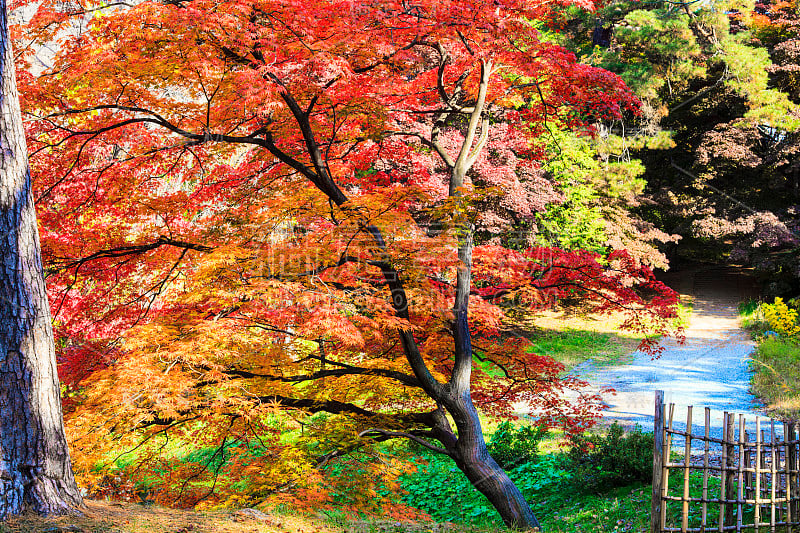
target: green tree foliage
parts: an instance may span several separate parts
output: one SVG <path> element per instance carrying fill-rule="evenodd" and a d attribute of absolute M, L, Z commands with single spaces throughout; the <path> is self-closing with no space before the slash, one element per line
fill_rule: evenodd
<path fill-rule="evenodd" d="M 538 235 L 535 237 L 540 244 L 557 246 L 572 249 L 583 249 L 601 252 L 605 249 L 606 232 L 601 209 L 598 203 L 600 193 L 591 181 L 592 173 L 599 167 L 596 155 L 588 139 L 575 136 L 566 132 L 556 131 L 548 147 L 557 154 L 546 163 L 545 169 L 558 184 L 563 194 L 563 202 L 549 205 L 545 212 L 537 214 Z"/>
<path fill-rule="evenodd" d="M 796 131 L 799 127 L 797 59 L 800 55 L 796 2 L 751 3 L 726 0 L 701 4 L 611 2 L 594 14 L 569 13 L 563 23 L 572 30 L 565 33 L 583 61 L 618 73 L 642 100 L 641 113 L 604 126 L 608 134 L 600 139 L 612 154 L 640 158 L 646 170 L 640 175 L 647 183 L 646 200 L 633 211 L 665 232 L 682 236 L 681 246 L 668 252 L 687 259 L 750 264 L 772 279 L 771 292 L 790 292 L 798 288 L 797 232 L 800 197 L 799 170 L 796 157 L 800 144 Z M 596 46 L 591 39 L 595 24 L 612 31 L 609 46 Z"/>
<path fill-rule="evenodd" d="M 552 204 L 537 216 L 537 244 L 603 252 L 610 249 L 627 249 L 640 263 L 659 268 L 667 268 L 667 259 L 658 249 L 657 244 L 676 241 L 675 237 L 632 215 L 631 208 L 639 205 L 646 184 L 642 176 L 645 170 L 640 161 L 630 159 L 628 152 L 631 140 L 617 135 L 607 135 L 600 137 L 579 136 L 569 132 L 554 131 L 546 148 L 548 153 L 553 154 L 543 167 L 558 185 L 563 195 L 562 202 Z M 670 140 L 662 136 L 636 137 L 635 142 L 649 142 L 653 144 Z"/>

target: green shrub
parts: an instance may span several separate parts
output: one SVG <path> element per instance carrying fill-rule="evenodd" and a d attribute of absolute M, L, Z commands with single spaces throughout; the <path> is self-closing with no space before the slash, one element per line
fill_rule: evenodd
<path fill-rule="evenodd" d="M 503 421 L 496 430 L 487 444 L 488 451 L 501 467 L 507 470 L 523 463 L 534 461 L 538 451 L 538 447 L 542 439 L 547 433 L 546 429 L 538 426 L 524 425 L 515 427 L 510 421 Z"/>
<path fill-rule="evenodd" d="M 611 488 L 624 486 L 639 482 L 644 483 L 652 483 L 653 433 L 644 433 L 638 424 L 634 430 L 626 434 L 620 425 L 614 422 L 605 435 L 595 434 L 584 434 L 573 439 L 573 445 L 568 454 L 574 474 L 574 480 L 577 486 L 589 491 L 602 492 Z"/>
<path fill-rule="evenodd" d="M 751 298 L 738 304 L 738 312 L 740 316 L 749 316 L 754 315 L 757 313 L 760 303 L 760 302 L 756 300 Z"/>

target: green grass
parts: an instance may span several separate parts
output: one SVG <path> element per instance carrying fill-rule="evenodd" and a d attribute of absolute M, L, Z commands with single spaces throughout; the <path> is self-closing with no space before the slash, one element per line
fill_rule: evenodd
<path fill-rule="evenodd" d="M 751 378 L 751 390 L 766 406 L 773 416 L 796 419 L 800 411 L 800 339 L 780 337 L 770 327 L 764 316 L 761 302 L 749 300 L 739 305 L 738 310 L 743 327 L 749 331 L 758 343 L 750 364 L 753 374 Z"/>
<path fill-rule="evenodd" d="M 619 318 L 597 316 L 591 317 L 565 316 L 563 318 L 564 325 L 558 323 L 559 318 L 551 318 L 545 322 L 547 328 L 533 327 L 531 333 L 525 336 L 531 341 L 530 352 L 551 357 L 564 365 L 567 371 L 579 364 L 591 359 L 597 366 L 603 366 L 624 363 L 626 358 L 630 357 L 639 345 L 639 339 L 630 336 L 610 326 Z M 693 312 L 692 302 L 685 302 L 678 305 L 677 316 L 671 325 L 676 328 L 687 328 Z M 593 331 L 598 328 L 604 331 Z"/>
<path fill-rule="evenodd" d="M 646 531 L 649 526 L 650 493 L 649 478 L 652 454 L 652 435 L 638 431 L 623 435 L 619 426 L 614 426 L 603 434 L 587 437 L 593 444 L 580 453 L 577 448 L 568 454 L 561 451 L 526 457 L 525 461 L 515 466 L 512 461 L 505 470 L 531 505 L 545 530 L 549 532 L 599 531 Z M 436 522 L 448 522 L 491 530 L 503 526 L 500 517 L 485 497 L 476 491 L 451 459 L 418 449 L 417 472 L 401 477 L 401 486 L 407 492 L 402 498 L 403 503 L 427 512 Z M 650 454 L 633 453 L 642 447 L 643 442 Z M 526 438 L 524 431 L 517 430 L 519 438 Z M 646 465 L 646 469 L 631 469 L 637 465 Z M 500 438 L 498 445 L 506 442 Z M 537 436 L 528 438 L 538 441 Z"/>
<path fill-rule="evenodd" d="M 563 454 L 548 454 L 533 463 L 527 463 L 509 471 L 509 475 L 531 504 L 545 531 L 550 532 L 570 532 L 647 531 L 649 527 L 650 495 L 652 489 L 649 485 L 635 484 L 610 490 L 600 494 L 585 494 L 575 487 L 567 460 Z M 417 473 L 404 479 L 403 487 L 408 493 L 403 498 L 405 503 L 426 510 L 437 522 L 451 522 L 485 530 L 494 530 L 502 527 L 502 522 L 487 500 L 477 492 L 449 459 L 441 457 L 427 457 L 427 464 L 421 464 Z"/>
<path fill-rule="evenodd" d="M 636 478 L 623 477 L 620 462 L 650 466 L 651 455 L 627 459 L 631 451 L 640 448 L 640 440 L 650 438 L 649 445 L 652 450 L 652 434 L 634 432 L 621 436 L 610 430 L 604 435 L 591 436 L 595 446 L 583 454 L 547 453 L 507 471 L 533 508 L 545 531 L 549 533 L 595 532 L 649 532 L 652 488 L 644 471 Z M 450 459 L 421 452 L 418 472 L 403 477 L 402 486 L 408 493 L 402 498 L 406 504 L 426 511 L 438 522 L 447 522 L 484 531 L 502 531 L 502 522 L 487 500 L 473 488 Z M 689 473 L 689 497 L 718 497 L 721 480 L 710 471 L 706 483 L 701 468 Z M 681 527 L 682 502 L 671 501 L 666 503 L 666 527 Z M 683 472 L 672 472 L 668 496 L 681 497 L 684 489 Z M 702 525 L 702 505 L 694 503 L 689 506 L 688 527 L 697 528 Z M 705 525 L 710 530 L 716 530 L 720 508 L 710 503 L 706 511 Z M 744 506 L 742 518 L 745 524 L 753 521 L 754 510 L 752 506 Z M 591 478 L 614 475 L 618 477 L 603 483 L 590 483 Z M 672 460 L 680 463 L 683 459 L 679 453 L 674 453 Z M 627 485 L 615 486 L 625 479 L 629 480 Z M 620 450 L 624 458 L 617 457 Z"/>
<path fill-rule="evenodd" d="M 650 528 L 652 484 L 636 483 L 595 493 L 586 491 L 573 476 L 566 457 L 561 454 L 547 454 L 532 464 L 526 464 L 509 471 L 510 477 L 523 492 L 531 505 L 544 530 L 550 533 L 590 532 L 594 533 L 621 532 L 647 533 Z M 438 522 L 454 523 L 477 531 L 502 531 L 502 522 L 487 500 L 472 488 L 458 469 L 447 458 L 428 458 L 427 464 L 421 465 L 419 471 L 405 480 L 404 487 L 408 492 L 403 501 L 427 511 Z M 667 502 L 667 527 L 681 527 L 682 506 L 680 502 Z M 698 470 L 690 473 L 690 497 L 703 497 L 703 472 Z M 694 502 L 689 508 L 688 526 L 695 529 L 701 526 L 702 507 Z M 711 504 L 707 508 L 706 526 L 711 530 L 716 530 L 720 507 Z M 680 497 L 683 492 L 682 475 L 672 473 L 669 496 Z M 720 489 L 720 479 L 710 474 L 707 483 L 707 495 L 712 498 L 717 497 Z M 744 506 L 743 523 L 753 522 L 753 506 Z M 673 459 L 679 462 L 683 459 L 676 454 Z"/>
<path fill-rule="evenodd" d="M 779 338 L 770 336 L 761 339 L 752 360 L 751 365 L 753 372 L 751 383 L 752 391 L 767 405 L 769 410 L 779 416 L 794 418 L 800 413 L 800 343 L 796 340 Z"/>
<path fill-rule="evenodd" d="M 631 353 L 629 343 L 620 343 L 616 336 L 610 333 L 602 333 L 583 330 L 568 329 L 563 331 L 545 331 L 532 339 L 532 345 L 530 351 L 539 355 L 549 356 L 563 364 L 569 369 L 578 364 L 590 359 L 601 365 L 615 364 Z"/>

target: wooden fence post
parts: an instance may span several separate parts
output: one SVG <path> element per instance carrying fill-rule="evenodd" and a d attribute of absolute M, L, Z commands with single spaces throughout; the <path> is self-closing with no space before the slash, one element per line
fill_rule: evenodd
<path fill-rule="evenodd" d="M 734 427 L 735 419 L 732 413 L 727 418 L 723 429 L 725 437 L 723 446 L 727 448 L 726 460 L 724 465 L 727 475 L 725 479 L 725 498 L 728 502 L 737 500 L 737 488 L 735 476 L 733 473 L 736 463 L 734 437 Z M 727 505 L 723 525 L 735 525 L 734 512 L 737 508 L 733 505 Z"/>
<path fill-rule="evenodd" d="M 686 431 L 673 430 L 674 404 L 664 405 L 664 391 L 655 391 L 653 467 L 653 482 L 650 533 L 712 531 L 722 532 L 735 531 L 759 532 L 768 529 L 772 533 L 780 531 L 800 533 L 800 484 L 800 426 L 797 422 L 783 423 L 783 437 L 778 439 L 774 421 L 769 420 L 769 435 L 763 430 L 760 417 L 755 418 L 755 441 L 748 439 L 744 415 L 739 414 L 738 439 L 734 413 L 724 412 L 721 440 L 710 439 L 710 410 L 705 407 L 705 425 L 703 438 L 692 434 L 692 406 L 687 409 Z M 690 497 L 691 442 L 698 439 L 704 440 L 702 498 Z M 682 463 L 670 464 L 671 439 L 673 434 L 685 435 L 685 451 Z M 669 496 L 670 465 L 683 470 L 683 497 Z M 681 501 L 681 520 L 679 529 L 666 515 L 667 501 Z M 708 494 L 709 470 L 720 470 L 719 498 L 710 499 Z M 711 441 L 721 443 L 721 459 L 719 468 L 709 466 L 709 450 Z M 690 527 L 689 513 L 692 502 L 700 502 L 700 527 Z M 719 503 L 719 520 L 715 526 L 708 527 L 708 503 Z M 752 511 L 752 522 L 747 518 Z"/>
<path fill-rule="evenodd" d="M 785 473 L 786 487 L 786 491 L 784 495 L 786 499 L 786 506 L 783 511 L 786 518 L 786 531 L 791 533 L 792 529 L 791 524 L 794 518 L 792 511 L 792 445 L 788 442 L 793 439 L 789 431 L 789 424 L 785 421 L 783 424 L 783 469 Z"/>
<path fill-rule="evenodd" d="M 792 523 L 800 521 L 800 464 L 798 464 L 798 451 L 800 448 L 797 422 L 792 422 L 787 425 L 789 432 L 789 442 L 787 458 L 787 491 L 789 498 L 788 506 L 790 510 L 791 518 Z"/>
<path fill-rule="evenodd" d="M 651 515 L 651 533 L 661 533 L 664 525 L 662 522 L 662 507 L 665 503 L 662 499 L 662 486 L 664 458 L 663 456 L 664 432 L 664 392 L 661 390 L 655 390 L 654 434 L 653 463 L 653 481 Z"/>
<path fill-rule="evenodd" d="M 687 533 L 689 525 L 690 482 L 691 464 L 691 448 L 692 438 L 691 434 L 692 428 L 692 418 L 693 406 L 687 406 L 687 416 L 685 430 L 685 440 L 684 457 L 683 474 L 684 482 L 683 487 L 682 506 L 681 533 Z"/>
<path fill-rule="evenodd" d="M 727 434 L 728 420 L 731 415 L 727 412 L 723 412 L 723 419 L 721 441 L 722 455 L 720 465 L 721 469 L 720 473 L 721 477 L 720 490 L 719 498 L 720 502 L 718 526 L 718 532 L 723 533 L 725 526 L 729 524 L 727 520 L 728 515 L 727 510 L 728 506 L 727 501 L 728 472 L 727 468 L 728 464 L 728 455 Z"/>

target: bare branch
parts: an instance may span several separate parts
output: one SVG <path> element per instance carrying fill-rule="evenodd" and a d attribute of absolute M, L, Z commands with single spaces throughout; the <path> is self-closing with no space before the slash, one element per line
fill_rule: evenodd
<path fill-rule="evenodd" d="M 443 448 L 434 445 L 429 442 L 428 441 L 410 433 L 386 430 L 375 428 L 370 428 L 372 429 L 365 430 L 359 433 L 359 437 L 365 437 L 371 434 L 377 434 L 392 438 L 406 438 L 413 441 L 434 452 L 449 456 L 451 455 L 448 451 Z"/>
<path fill-rule="evenodd" d="M 49 272 L 61 270 L 80 269 L 81 266 L 88 262 L 100 259 L 111 258 L 115 258 L 144 253 L 154 250 L 163 246 L 171 246 L 188 250 L 193 250 L 208 253 L 212 251 L 213 247 L 172 239 L 161 235 L 158 240 L 152 243 L 140 245 L 121 246 L 121 247 L 98 251 L 86 257 L 78 259 L 70 260 L 59 267 L 51 268 Z"/>

